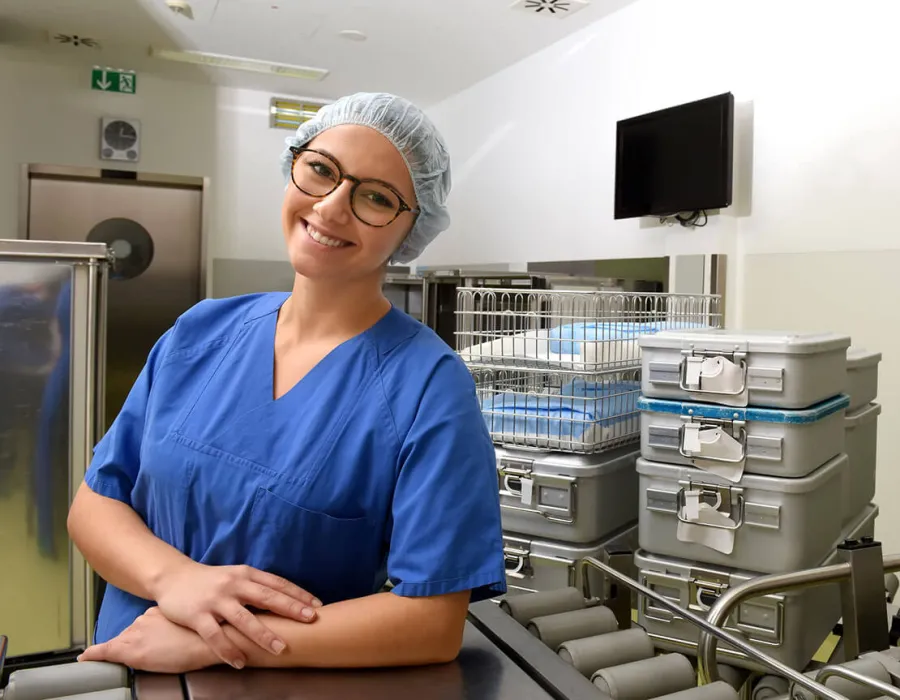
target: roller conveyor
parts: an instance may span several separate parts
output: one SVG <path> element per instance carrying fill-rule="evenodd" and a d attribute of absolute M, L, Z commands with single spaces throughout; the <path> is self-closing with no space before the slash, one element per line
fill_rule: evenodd
<path fill-rule="evenodd" d="M 234 670 L 223 667 L 178 676 L 132 673 L 114 664 L 65 664 L 15 671 L 0 696 L 0 700 L 172 700 L 284 698 L 288 700 L 372 699 L 503 700 L 518 697 L 563 700 L 807 700 L 818 696 L 833 700 L 900 700 L 900 649 L 870 645 L 884 635 L 860 626 L 859 608 L 850 606 L 855 615 L 843 618 L 853 632 L 849 642 L 859 648 L 858 657 L 844 664 L 797 670 L 782 665 L 715 626 L 714 620 L 727 617 L 725 602 L 769 584 L 764 577 L 736 587 L 713 607 L 707 620 L 701 620 L 606 564 L 587 558 L 582 564 L 597 568 L 617 582 L 620 599 L 600 600 L 591 596 L 589 590 L 565 589 L 509 597 L 498 605 L 490 600 L 470 606 L 462 652 L 453 663 L 418 668 L 334 671 L 302 670 Z M 767 676 L 713 662 L 713 674 L 692 656 L 662 652 L 645 631 L 621 616 L 621 605 L 631 599 L 628 590 L 650 596 L 726 643 L 742 648 L 775 673 Z M 788 579 L 824 581 L 847 575 L 853 583 L 853 564 L 788 575 Z M 900 557 L 884 558 L 885 569 L 900 570 Z M 6 641 L 0 636 L 0 665 Z M 884 582 L 890 597 L 891 581 Z"/>

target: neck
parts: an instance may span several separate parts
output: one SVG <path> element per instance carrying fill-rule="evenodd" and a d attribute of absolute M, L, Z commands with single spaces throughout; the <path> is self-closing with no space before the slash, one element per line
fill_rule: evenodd
<path fill-rule="evenodd" d="M 350 281 L 344 280 L 313 280 L 296 274 L 291 295 L 281 310 L 280 321 L 289 334 L 296 337 L 302 335 L 305 340 L 352 336 L 372 326 L 390 309 L 390 303 L 382 292 L 382 275 L 378 274 L 374 277 Z"/>

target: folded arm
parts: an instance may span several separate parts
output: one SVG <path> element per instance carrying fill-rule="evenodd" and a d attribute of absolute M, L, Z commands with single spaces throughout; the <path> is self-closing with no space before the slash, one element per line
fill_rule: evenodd
<path fill-rule="evenodd" d="M 139 515 L 126 503 L 98 494 L 82 483 L 77 492 L 68 516 L 68 532 L 74 544 L 97 573 L 110 584 L 145 600 L 155 600 L 160 582 L 169 571 L 193 562 L 186 555 L 153 535 Z"/>
<path fill-rule="evenodd" d="M 461 646 L 470 593 L 464 592 L 424 598 L 404 597 L 387 592 L 328 605 L 318 609 L 318 620 L 308 625 L 270 614 L 261 615 L 261 620 L 287 643 L 287 649 L 280 655 L 274 656 L 248 642 L 246 638 L 229 625 L 225 627 L 226 634 L 246 654 L 249 666 L 266 667 L 319 667 L 328 668 L 405 666 L 447 662 L 455 659 Z"/>
<path fill-rule="evenodd" d="M 286 642 L 286 647 L 279 655 L 272 655 L 254 645 L 236 629 L 227 623 L 222 626 L 224 633 L 246 657 L 248 666 L 262 668 L 366 668 L 423 665 L 450 662 L 457 656 L 462 642 L 469 592 L 462 592 L 430 597 L 404 597 L 391 593 L 382 593 L 321 607 L 317 619 L 313 623 L 304 624 L 271 614 L 262 615 L 261 620 Z M 220 664 L 219 658 L 196 632 L 173 622 L 156 608 L 152 608 L 116 638 L 88 648 L 80 658 L 84 661 L 102 661 L 124 664 L 136 670 L 164 673 L 185 673 Z"/>

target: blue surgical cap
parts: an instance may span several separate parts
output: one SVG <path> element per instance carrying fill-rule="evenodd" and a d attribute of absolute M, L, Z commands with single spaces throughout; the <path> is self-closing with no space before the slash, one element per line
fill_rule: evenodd
<path fill-rule="evenodd" d="M 420 212 L 411 231 L 391 259 L 393 263 L 404 264 L 414 260 L 437 235 L 448 228 L 450 219 L 445 202 L 451 187 L 450 158 L 444 141 L 434 125 L 422 111 L 405 99 L 387 93 L 358 93 L 340 99 L 321 108 L 315 117 L 301 125 L 294 136 L 286 139 L 287 148 L 282 155 L 281 162 L 285 183 L 289 182 L 293 156 L 290 147 L 303 147 L 316 136 L 331 127 L 347 124 L 363 125 L 378 131 L 394 145 L 404 158 L 412 179 Z"/>

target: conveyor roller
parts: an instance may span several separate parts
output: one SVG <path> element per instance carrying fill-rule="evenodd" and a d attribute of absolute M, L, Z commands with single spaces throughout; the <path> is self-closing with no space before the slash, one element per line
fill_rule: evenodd
<path fill-rule="evenodd" d="M 527 626 L 528 631 L 555 651 L 566 641 L 610 633 L 618 630 L 618 623 L 614 613 L 608 608 L 600 606 L 581 610 L 558 613 L 532 619 Z"/>
<path fill-rule="evenodd" d="M 696 683 L 696 672 L 688 658 L 680 654 L 666 654 L 599 670 L 592 677 L 593 684 L 614 700 L 646 700 L 694 688 Z"/>
<path fill-rule="evenodd" d="M 559 656 L 575 667 L 580 673 L 590 678 L 597 670 L 653 657 L 655 652 L 653 644 L 649 636 L 640 627 L 586 638 L 565 641 L 558 649 Z"/>
<path fill-rule="evenodd" d="M 572 587 L 543 592 L 505 597 L 500 603 L 500 607 L 521 625 L 526 626 L 533 618 L 584 609 L 587 605 L 581 590 Z"/>
<path fill-rule="evenodd" d="M 122 665 L 100 662 L 80 662 L 16 671 L 11 674 L 8 685 L 3 691 L 2 700 L 49 700 L 87 693 L 127 688 L 130 682 L 128 669 Z M 105 698 L 97 698 L 96 700 L 108 700 Z"/>

